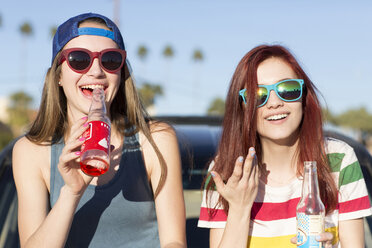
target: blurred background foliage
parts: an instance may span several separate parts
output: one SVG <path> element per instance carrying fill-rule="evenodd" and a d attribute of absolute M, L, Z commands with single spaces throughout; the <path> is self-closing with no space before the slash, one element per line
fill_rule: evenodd
<path fill-rule="evenodd" d="M 9 125 L 6 124 L 0 121 L 0 150 L 4 148 L 14 137 L 13 133 Z"/>
<path fill-rule="evenodd" d="M 8 115 L 8 123 L 13 129 L 15 133 L 16 134 L 20 134 L 22 133 L 22 129 L 31 121 L 32 117 L 32 112 L 33 112 L 30 106 L 31 106 L 32 102 L 32 97 L 27 94 L 27 93 L 21 91 L 19 92 L 14 93 L 9 97 L 10 101 L 9 105 L 7 109 Z"/>
<path fill-rule="evenodd" d="M 326 121 L 336 126 L 338 126 L 359 130 L 361 130 L 363 133 L 372 134 L 372 116 L 367 110 L 364 106 L 356 109 L 350 109 L 344 112 L 337 115 L 332 114 L 330 111 L 323 109 L 324 117 Z"/>
<path fill-rule="evenodd" d="M 6 110 L 7 118 L 0 120 L 0 150 L 14 138 L 23 134 L 30 123 L 36 115 L 37 110 L 32 108 L 33 98 L 25 92 L 20 90 L 8 96 Z M 371 140 L 372 134 L 372 116 L 365 107 L 361 107 L 354 109 L 350 109 L 342 113 L 336 114 L 332 113 L 324 107 L 323 112 L 324 119 L 326 123 L 337 127 L 355 130 L 361 133 L 360 136 Z M 145 107 L 149 110 L 150 114 L 152 109 L 155 109 L 156 101 L 165 95 L 170 82 L 169 83 L 166 76 L 165 82 L 155 83 L 145 77 L 137 80 L 139 94 Z M 200 88 L 200 64 L 203 63 L 205 56 L 201 49 L 195 48 L 190 55 L 191 60 L 195 65 L 195 77 L 194 82 L 189 82 L 194 93 Z M 225 109 L 225 100 L 221 97 L 216 97 L 210 101 L 209 107 L 205 110 L 205 114 L 211 116 L 220 116 L 224 115 Z M 26 21 L 19 25 L 19 32 L 23 40 L 22 44 L 23 54 L 26 58 L 28 48 L 27 44 L 28 40 L 34 33 L 33 25 L 30 22 Z M 166 44 L 162 50 L 161 54 L 166 62 L 167 69 L 166 72 L 170 74 L 170 66 L 173 57 L 177 56 L 176 49 L 170 44 Z M 151 50 L 143 44 L 139 44 L 137 50 L 137 55 L 143 65 L 143 74 L 146 74 L 146 63 Z M 56 26 L 49 27 L 49 35 L 53 37 L 56 31 Z M 0 12 L 0 30 L 4 23 Z M 193 99 L 196 108 L 198 99 Z M 22 80 L 26 75 L 20 75 Z M 22 66 L 27 67 L 24 63 Z M 156 110 L 153 114 L 156 115 Z"/>

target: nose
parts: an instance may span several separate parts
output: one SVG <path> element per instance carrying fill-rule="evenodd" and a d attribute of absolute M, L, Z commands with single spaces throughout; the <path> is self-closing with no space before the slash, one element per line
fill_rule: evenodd
<path fill-rule="evenodd" d="M 99 58 L 97 56 L 95 59 L 94 57 L 92 64 L 87 73 L 88 75 L 97 76 L 95 77 L 103 75 L 104 73 L 99 62 Z"/>
<path fill-rule="evenodd" d="M 270 90 L 267 102 L 266 104 L 267 108 L 277 108 L 284 105 L 284 102 L 279 98 L 274 90 Z"/>

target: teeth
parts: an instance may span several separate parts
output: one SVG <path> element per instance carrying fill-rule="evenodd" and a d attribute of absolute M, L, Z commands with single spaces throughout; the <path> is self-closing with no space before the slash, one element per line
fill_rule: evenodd
<path fill-rule="evenodd" d="M 278 120 L 286 118 L 288 115 L 289 114 L 281 114 L 277 115 L 274 115 L 267 118 L 266 119 L 270 121 L 273 120 Z"/>
<path fill-rule="evenodd" d="M 90 89 L 94 90 L 95 88 L 99 88 L 104 89 L 104 86 L 102 85 L 98 85 L 94 84 L 96 85 L 87 85 L 81 86 L 81 88 L 86 89 Z"/>

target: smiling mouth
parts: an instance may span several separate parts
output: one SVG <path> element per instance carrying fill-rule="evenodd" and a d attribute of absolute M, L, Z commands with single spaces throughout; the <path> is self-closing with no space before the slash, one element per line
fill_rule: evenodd
<path fill-rule="evenodd" d="M 81 90 L 83 94 L 87 96 L 91 96 L 94 89 L 96 88 L 100 88 L 104 90 L 108 87 L 104 87 L 104 85 L 93 84 L 91 85 L 85 85 L 80 87 Z"/>
<path fill-rule="evenodd" d="M 274 121 L 281 120 L 287 117 L 289 114 L 279 114 L 277 115 L 273 115 L 266 118 L 266 120 L 270 121 Z"/>

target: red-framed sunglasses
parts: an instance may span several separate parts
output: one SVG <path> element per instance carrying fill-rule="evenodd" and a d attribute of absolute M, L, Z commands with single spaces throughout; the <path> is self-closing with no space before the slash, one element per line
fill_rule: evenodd
<path fill-rule="evenodd" d="M 91 52 L 90 50 L 82 48 L 69 48 L 71 49 L 66 49 L 61 52 L 61 54 L 58 65 L 62 64 L 65 61 L 67 61 L 68 66 L 74 71 L 78 73 L 84 73 L 88 72 L 95 58 L 98 58 L 100 66 L 106 71 L 110 73 L 114 73 L 121 69 L 124 63 L 126 56 L 126 51 L 121 49 L 112 48 L 103 50 L 99 52 Z"/>

